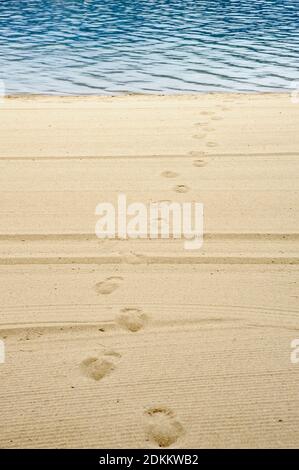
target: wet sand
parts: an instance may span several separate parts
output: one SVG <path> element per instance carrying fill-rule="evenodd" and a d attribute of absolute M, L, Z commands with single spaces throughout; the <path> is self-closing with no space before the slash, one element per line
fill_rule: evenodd
<path fill-rule="evenodd" d="M 0 303 L 0 338 L 5 342 L 6 362 L 0 365 L 1 401 L 0 447 L 116 448 L 299 447 L 299 364 L 291 364 L 291 340 L 298 338 L 299 226 L 298 206 L 299 198 L 299 105 L 292 103 L 289 94 L 204 94 L 191 96 L 49 97 L 23 96 L 7 98 L 0 105 Z M 95 235 L 95 207 L 100 201 L 114 202 L 120 192 L 125 193 L 129 202 L 171 201 L 204 203 L 204 244 L 200 251 L 185 250 L 182 240 L 98 240 Z"/>

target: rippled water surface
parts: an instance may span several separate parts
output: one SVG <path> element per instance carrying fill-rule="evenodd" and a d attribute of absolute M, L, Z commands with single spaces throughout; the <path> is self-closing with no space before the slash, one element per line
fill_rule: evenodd
<path fill-rule="evenodd" d="M 134 0 L 0 0 L 0 75 L 9 94 L 18 92 L 70 94 L 105 94 L 123 92 L 184 92 L 237 90 L 241 91 L 256 90 L 266 91 L 288 89 L 299 77 L 299 0 Z"/>

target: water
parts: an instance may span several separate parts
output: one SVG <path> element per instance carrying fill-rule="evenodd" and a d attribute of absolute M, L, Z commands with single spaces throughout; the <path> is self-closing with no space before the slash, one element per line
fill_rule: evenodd
<path fill-rule="evenodd" d="M 0 0 L 0 78 L 5 81 L 6 93 L 109 94 L 128 92 L 162 93 L 217 91 L 272 91 L 289 89 L 299 77 L 299 15 L 298 0 L 99 0 Z"/>

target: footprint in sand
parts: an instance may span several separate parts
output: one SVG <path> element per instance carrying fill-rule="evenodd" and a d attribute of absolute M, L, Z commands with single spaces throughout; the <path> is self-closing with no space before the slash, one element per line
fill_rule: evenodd
<path fill-rule="evenodd" d="M 178 176 L 179 176 L 178 173 L 168 170 L 167 171 L 163 171 L 161 174 L 162 177 L 169 178 L 174 178 Z"/>
<path fill-rule="evenodd" d="M 201 159 L 198 159 L 193 161 L 193 166 L 198 167 L 203 167 L 207 165 L 207 162 Z"/>
<path fill-rule="evenodd" d="M 119 325 L 123 328 L 132 332 L 136 332 L 143 328 L 145 323 L 147 320 L 147 316 L 143 313 L 141 309 L 137 308 L 125 308 L 121 310 L 116 319 Z"/>
<path fill-rule="evenodd" d="M 194 135 L 193 134 L 193 138 L 200 139 L 200 140 L 205 138 L 207 134 L 203 133 L 198 134 Z"/>
<path fill-rule="evenodd" d="M 98 294 L 106 295 L 110 294 L 116 290 L 120 285 L 120 281 L 124 280 L 123 279 L 122 277 L 118 276 L 112 276 L 107 278 L 103 281 L 99 282 L 95 285 L 95 289 Z"/>
<path fill-rule="evenodd" d="M 211 120 L 215 120 L 213 121 L 217 120 L 221 120 L 224 119 L 220 116 L 215 115 L 217 116 L 213 116 L 212 115 Z"/>
<path fill-rule="evenodd" d="M 101 380 L 104 377 L 109 374 L 114 370 L 116 365 L 121 355 L 113 351 L 105 352 L 101 357 L 89 357 L 81 362 L 80 367 L 82 374 L 91 379 L 97 381 Z"/>
<path fill-rule="evenodd" d="M 147 420 L 146 427 L 146 431 L 149 438 L 153 441 L 160 447 L 167 447 L 175 443 L 184 431 L 183 427 L 176 417 L 174 413 L 171 409 L 164 407 L 158 407 L 154 408 L 151 408 L 146 411 L 146 416 Z"/>
<path fill-rule="evenodd" d="M 215 128 L 209 127 L 204 126 L 203 128 L 202 126 L 202 130 L 206 132 L 211 132 L 215 131 Z"/>
<path fill-rule="evenodd" d="M 183 184 L 179 185 L 178 185 L 174 187 L 174 191 L 178 192 L 179 193 L 185 193 L 189 191 L 189 187 L 185 185 L 181 185 Z"/>
<path fill-rule="evenodd" d="M 215 142 L 207 142 L 206 145 L 211 148 L 216 147 L 219 145 Z"/>

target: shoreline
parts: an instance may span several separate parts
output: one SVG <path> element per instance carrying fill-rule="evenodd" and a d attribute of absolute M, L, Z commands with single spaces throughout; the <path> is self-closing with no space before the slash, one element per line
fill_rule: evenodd
<path fill-rule="evenodd" d="M 171 93 L 162 92 L 158 93 L 126 92 L 103 94 L 98 93 L 78 94 L 40 93 L 33 93 L 29 92 L 11 93 L 6 95 L 1 99 L 35 98 L 82 98 L 96 98 L 141 97 L 157 98 L 160 97 L 196 97 L 204 95 L 221 96 L 229 95 L 238 96 L 252 96 L 259 95 L 263 96 L 276 95 L 282 95 L 291 94 L 292 89 L 284 89 L 286 90 L 268 91 L 243 91 L 245 92 L 237 91 L 213 91 L 191 92 L 186 92 L 182 91 Z"/>

